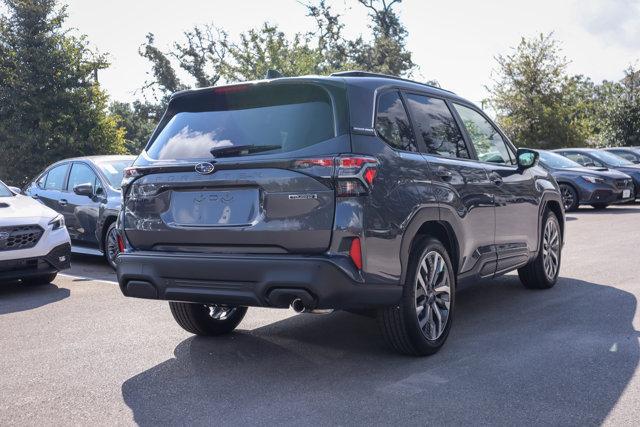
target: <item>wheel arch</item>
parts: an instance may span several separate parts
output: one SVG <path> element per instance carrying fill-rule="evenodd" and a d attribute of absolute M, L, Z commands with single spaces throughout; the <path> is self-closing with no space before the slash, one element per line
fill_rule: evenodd
<path fill-rule="evenodd" d="M 106 217 L 105 217 L 100 231 L 99 248 L 102 252 L 103 251 L 104 241 L 105 243 L 106 234 L 111 224 L 115 223 L 117 219 L 117 215 L 110 215 Z"/>
<path fill-rule="evenodd" d="M 541 209 L 539 217 L 539 225 L 538 230 L 540 235 L 542 228 L 542 222 L 545 214 L 547 210 L 551 211 L 555 214 L 558 219 L 562 235 L 562 240 L 564 244 L 565 232 L 565 212 L 563 206 L 561 195 L 554 193 L 548 192 L 543 195 L 543 202 L 541 205 Z"/>
<path fill-rule="evenodd" d="M 401 282 L 404 283 L 407 273 L 407 268 L 411 254 L 416 244 L 422 239 L 426 237 L 435 237 L 443 244 L 449 253 L 455 274 L 458 274 L 460 265 L 460 245 L 453 226 L 448 222 L 440 219 L 438 208 L 433 207 L 422 210 L 419 215 L 415 216 L 405 231 L 401 247 L 401 259 L 402 267 Z"/>

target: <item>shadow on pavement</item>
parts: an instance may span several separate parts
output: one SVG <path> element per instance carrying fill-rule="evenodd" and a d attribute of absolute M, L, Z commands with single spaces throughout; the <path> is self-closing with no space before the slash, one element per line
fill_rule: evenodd
<path fill-rule="evenodd" d="M 44 285 L 29 285 L 13 282 L 12 283 L 0 284 L 0 315 L 34 309 L 69 297 L 70 293 L 69 289 L 64 288 L 60 288 L 52 283 Z"/>
<path fill-rule="evenodd" d="M 64 274 L 76 276 L 85 277 L 91 280 L 113 281 L 117 280 L 115 271 L 109 266 L 103 256 L 89 255 L 73 253 L 72 256 L 71 269 L 63 272 Z"/>
<path fill-rule="evenodd" d="M 390 352 L 384 345 L 373 320 L 343 312 L 321 317 L 310 315 L 297 316 L 251 331 L 246 331 L 215 339 L 193 337 L 182 342 L 175 348 L 175 357 L 129 379 L 122 386 L 123 397 L 138 424 L 307 424 L 384 424 L 395 422 L 414 424 L 600 424 L 614 406 L 633 374 L 639 359 L 638 333 L 633 329 L 632 322 L 636 308 L 636 299 L 632 294 L 607 286 L 564 278 L 550 291 L 525 290 L 514 275 L 467 287 L 458 291 L 456 319 L 448 342 L 439 354 L 426 358 L 403 357 Z"/>

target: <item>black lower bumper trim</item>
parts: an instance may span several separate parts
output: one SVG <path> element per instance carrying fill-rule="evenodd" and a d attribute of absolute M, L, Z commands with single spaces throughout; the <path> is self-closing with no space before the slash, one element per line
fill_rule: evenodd
<path fill-rule="evenodd" d="M 39 257 L 24 258 L 11 260 L 0 261 L 0 280 L 12 280 L 23 279 L 57 273 L 61 270 L 70 268 L 71 248 L 70 244 L 64 244 L 54 248 L 46 255 Z"/>
<path fill-rule="evenodd" d="M 121 254 L 118 258 L 117 272 L 121 290 L 124 295 L 132 297 L 203 303 L 287 308 L 294 299 L 299 298 L 312 303 L 315 308 L 340 309 L 357 309 L 379 307 L 397 303 L 401 299 L 402 287 L 398 285 L 361 283 L 341 264 L 342 260 L 328 257 L 310 257 L 294 255 L 225 255 L 141 252 Z"/>

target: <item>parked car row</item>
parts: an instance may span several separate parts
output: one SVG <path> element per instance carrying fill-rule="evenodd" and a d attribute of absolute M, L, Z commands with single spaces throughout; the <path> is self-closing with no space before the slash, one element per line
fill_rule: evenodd
<path fill-rule="evenodd" d="M 132 164 L 136 156 L 96 156 L 61 160 L 49 166 L 24 188 L 24 194 L 40 202 L 63 216 L 71 241 L 73 252 L 96 255 L 103 255 L 109 264 L 115 269 L 115 262 L 118 252 L 115 230 L 115 223 L 121 204 L 121 194 L 120 187 L 124 169 Z"/>
<path fill-rule="evenodd" d="M 171 98 L 165 115 L 141 156 L 103 156 L 67 159 L 49 166 L 24 189 L 24 197 L 0 185 L 0 208 L 17 213 L 20 206 L 39 206 L 38 217 L 0 222 L 0 271 L 8 249 L 30 249 L 29 258 L 10 261 L 10 273 L 36 282 L 49 280 L 69 264 L 69 251 L 103 255 L 117 272 L 121 290 L 128 297 L 168 300 L 175 320 L 184 329 L 197 335 L 218 335 L 233 331 L 250 306 L 281 308 L 290 307 L 299 312 L 326 312 L 335 309 L 376 311 L 386 341 L 401 354 L 425 355 L 436 352 L 447 339 L 455 308 L 456 283 L 494 277 L 516 270 L 525 287 L 543 289 L 553 287 L 559 275 L 565 227 L 564 212 L 586 204 L 598 209 L 636 199 L 640 185 L 640 167 L 634 164 L 632 149 L 564 149 L 552 151 L 517 149 L 493 122 L 476 106 L 448 91 L 395 77 L 361 72 L 345 72 L 326 77 L 285 78 L 180 92 Z"/>
<path fill-rule="evenodd" d="M 631 202 L 635 200 L 639 186 L 632 177 L 613 167 L 595 166 L 590 156 L 601 156 L 611 162 L 615 160 L 610 158 L 615 156 L 607 152 L 585 149 L 574 149 L 570 150 L 556 150 L 555 152 L 539 150 L 540 164 L 549 170 L 559 184 L 563 199 L 565 211 L 573 211 L 581 205 L 590 205 L 596 209 L 603 209 L 611 204 Z M 636 176 L 640 176 L 640 168 L 635 172 L 630 172 Z M 629 166 L 624 166 L 625 170 L 629 171 Z M 617 161 L 624 161 L 620 157 Z M 561 155 L 566 152 L 566 157 Z"/>

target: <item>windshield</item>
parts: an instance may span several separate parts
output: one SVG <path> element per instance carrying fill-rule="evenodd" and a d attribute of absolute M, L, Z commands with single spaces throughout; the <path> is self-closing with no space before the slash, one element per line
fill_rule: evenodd
<path fill-rule="evenodd" d="M 147 151 L 148 156 L 155 160 L 211 159 L 215 154 L 215 149 L 237 146 L 246 146 L 252 148 L 233 155 L 253 155 L 278 153 L 296 150 L 328 140 L 337 136 L 334 120 L 334 108 L 332 98 L 326 89 L 316 84 L 287 84 L 227 87 L 177 98 L 169 107 L 169 112 L 177 110 L 151 144 Z"/>
<path fill-rule="evenodd" d="M 0 182 L 0 197 L 10 197 L 14 196 L 14 194 L 1 180 Z"/>
<path fill-rule="evenodd" d="M 540 160 L 545 166 L 557 169 L 574 168 L 581 168 L 581 165 L 563 156 L 558 154 L 545 151 L 538 151 Z"/>
<path fill-rule="evenodd" d="M 604 151 L 593 151 L 589 153 L 594 157 L 606 164 L 612 166 L 633 166 L 633 163 L 621 157 L 615 155 L 611 153 Z"/>
<path fill-rule="evenodd" d="M 120 189 L 123 176 L 123 172 L 125 168 L 131 166 L 134 160 L 133 158 L 129 159 L 124 159 L 103 161 L 97 162 L 97 165 L 103 173 L 107 179 L 111 187 L 116 189 Z"/>

